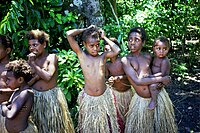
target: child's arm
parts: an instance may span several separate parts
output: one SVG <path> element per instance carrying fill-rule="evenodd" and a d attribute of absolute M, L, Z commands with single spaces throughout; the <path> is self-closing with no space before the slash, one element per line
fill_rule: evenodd
<path fill-rule="evenodd" d="M 101 34 L 101 38 L 105 40 L 108 44 L 109 46 L 110 44 L 111 50 L 112 51 L 105 52 L 106 54 L 106 56 L 105 54 L 106 58 L 111 58 L 118 55 L 120 52 L 120 48 L 113 42 L 107 38 L 103 30 L 99 30 L 100 34 Z"/>
<path fill-rule="evenodd" d="M 170 66 L 171 68 L 170 63 L 168 59 L 166 59 L 162 61 L 161 64 L 161 70 L 162 76 L 164 76 L 169 75 L 170 71 Z"/>
<path fill-rule="evenodd" d="M 15 116 L 22 107 L 27 100 L 29 97 L 30 99 L 30 93 L 32 93 L 26 90 L 24 91 L 22 91 L 16 99 L 10 104 L 9 104 L 5 102 L 5 104 L 2 104 L 2 114 L 6 117 L 10 119 L 15 117 Z M 32 94 L 33 96 L 33 93 Z"/>
<path fill-rule="evenodd" d="M 170 82 L 170 78 L 167 76 L 163 77 L 159 77 L 145 78 L 141 78 L 143 79 L 138 78 L 137 72 L 135 71 L 131 65 L 129 59 L 128 61 L 127 57 L 123 57 L 121 61 L 122 61 L 123 67 L 124 70 L 129 80 L 130 80 L 136 84 L 137 85 L 149 85 L 155 83 L 162 82 L 166 81 L 164 82 Z"/>
<path fill-rule="evenodd" d="M 35 77 L 35 79 L 36 81 L 41 78 L 42 79 L 46 81 L 52 80 L 51 79 L 56 71 L 57 69 L 58 60 L 56 55 L 54 54 L 50 54 L 47 58 L 46 60 L 48 63 L 46 67 L 47 68 L 42 68 L 35 63 L 35 61 L 32 61 L 31 65 L 34 69 L 37 76 L 38 75 L 40 77 Z"/>
<path fill-rule="evenodd" d="M 40 77 L 36 74 L 28 83 L 29 86 L 32 86 L 34 83 L 40 79 Z"/>
<path fill-rule="evenodd" d="M 70 30 L 66 32 L 67 38 L 70 45 L 70 46 L 76 54 L 80 54 L 78 53 L 82 51 L 77 42 L 75 39 L 75 35 L 76 36 L 80 34 L 86 30 L 87 29 L 92 28 L 90 27 L 94 27 L 96 26 L 92 25 L 87 28 L 80 29 L 76 29 Z"/>

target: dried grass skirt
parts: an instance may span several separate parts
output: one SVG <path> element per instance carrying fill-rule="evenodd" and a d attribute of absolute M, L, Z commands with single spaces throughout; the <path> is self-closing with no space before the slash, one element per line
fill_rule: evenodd
<path fill-rule="evenodd" d="M 107 88 L 105 92 L 100 96 L 91 96 L 82 91 L 79 94 L 78 101 L 79 105 L 79 109 L 78 128 L 78 132 L 85 133 L 108 133 L 113 132 L 111 133 L 116 133 L 120 132 L 119 125 L 118 126 L 117 110 L 115 106 L 114 99 L 111 89 Z"/>
<path fill-rule="evenodd" d="M 1 113 L 2 113 L 1 104 L 0 107 L 0 133 L 8 133 L 5 126 L 5 117 L 3 117 Z"/>
<path fill-rule="evenodd" d="M 37 127 L 36 126 L 30 118 L 29 118 L 28 122 L 28 126 L 25 130 L 20 132 L 21 133 L 38 133 Z"/>
<path fill-rule="evenodd" d="M 71 117 L 69 112 L 67 103 L 64 95 L 61 89 L 62 88 L 56 87 L 48 91 L 42 92 L 41 92 L 34 90 L 34 99 L 33 112 L 32 117 L 33 115 L 33 120 L 35 123 L 38 129 L 39 133 L 73 133 L 75 132 L 74 129 Z"/>
<path fill-rule="evenodd" d="M 118 91 L 114 88 L 112 88 L 112 90 L 116 98 L 116 104 L 119 111 L 120 115 L 123 120 L 124 123 L 125 121 L 125 114 L 127 113 L 130 103 L 131 100 L 134 94 L 133 90 L 131 88 L 128 90 L 124 92 L 120 92 Z"/>
<path fill-rule="evenodd" d="M 164 87 L 158 95 L 157 103 L 158 103 L 157 107 L 153 110 L 149 110 L 147 109 L 148 105 L 151 100 L 150 98 L 143 98 L 138 95 L 137 96 L 136 92 L 132 99 L 130 105 L 129 110 L 126 117 L 125 133 L 177 133 L 177 127 L 175 121 L 174 111 L 173 106 L 168 94 L 165 90 Z"/>

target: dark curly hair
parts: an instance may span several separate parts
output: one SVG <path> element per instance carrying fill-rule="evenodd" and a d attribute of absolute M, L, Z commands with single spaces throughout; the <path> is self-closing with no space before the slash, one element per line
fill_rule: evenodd
<path fill-rule="evenodd" d="M 91 36 L 92 38 L 99 39 L 100 38 L 100 34 L 97 27 L 92 27 L 88 29 L 87 29 L 83 32 L 81 37 L 81 41 L 86 42 L 89 37 Z"/>
<path fill-rule="evenodd" d="M 147 37 L 145 29 L 140 27 L 137 27 L 133 28 L 129 31 L 128 36 L 129 39 L 130 34 L 134 32 L 139 33 L 141 36 L 142 42 L 143 42 L 147 40 Z"/>
<path fill-rule="evenodd" d="M 6 48 L 10 48 L 13 49 L 13 45 L 12 40 L 9 36 L 4 35 L 0 35 L 0 45 L 2 45 L 6 50 Z"/>
<path fill-rule="evenodd" d="M 26 36 L 28 40 L 37 39 L 38 39 L 38 40 L 42 45 L 45 41 L 48 45 L 49 39 L 49 34 L 45 33 L 44 31 L 40 30 L 36 29 L 38 30 L 32 30 L 27 33 Z"/>
<path fill-rule="evenodd" d="M 155 39 L 153 45 L 155 45 L 157 41 L 161 41 L 161 42 L 165 43 L 165 44 L 169 49 L 170 47 L 170 41 L 168 40 L 169 39 L 164 36 L 159 36 L 159 37 Z"/>
<path fill-rule="evenodd" d="M 20 60 L 15 60 L 10 62 L 5 66 L 7 70 L 7 72 L 13 72 L 13 73 L 15 77 L 16 78 L 23 77 L 26 83 L 30 81 L 33 77 L 33 72 L 31 66 L 27 63 L 28 62 L 22 59 L 18 59 Z"/>

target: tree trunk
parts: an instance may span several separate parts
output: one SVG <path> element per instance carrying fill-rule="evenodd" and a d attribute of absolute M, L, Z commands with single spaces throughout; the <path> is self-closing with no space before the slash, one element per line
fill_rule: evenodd
<path fill-rule="evenodd" d="M 73 0 L 73 2 L 77 7 L 78 5 L 78 8 L 80 12 L 86 19 L 86 26 L 88 26 L 92 24 L 98 26 L 98 27 L 102 27 L 104 24 L 104 20 L 101 10 L 100 5 L 100 1 L 98 0 L 82 0 L 81 2 L 81 0 L 78 2 L 80 3 L 76 5 L 75 3 L 77 3 L 77 0 Z"/>

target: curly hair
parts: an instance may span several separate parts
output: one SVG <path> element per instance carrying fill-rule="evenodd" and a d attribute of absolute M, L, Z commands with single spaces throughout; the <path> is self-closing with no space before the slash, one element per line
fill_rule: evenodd
<path fill-rule="evenodd" d="M 88 29 L 83 32 L 81 38 L 83 42 L 86 42 L 89 37 L 96 38 L 94 39 L 99 39 L 100 38 L 100 34 L 97 27 L 92 27 Z"/>
<path fill-rule="evenodd" d="M 31 66 L 27 63 L 28 62 L 22 59 L 18 59 L 20 60 L 15 60 L 10 62 L 5 66 L 8 72 L 13 72 L 13 73 L 15 77 L 16 78 L 23 77 L 26 83 L 30 81 L 33 77 L 33 72 Z"/>
<path fill-rule="evenodd" d="M 139 33 L 141 36 L 142 42 L 143 42 L 147 40 L 147 35 L 145 29 L 140 27 L 137 27 L 133 28 L 129 31 L 128 36 L 129 39 L 130 34 L 134 32 Z"/>
<path fill-rule="evenodd" d="M 49 39 L 49 34 L 48 34 L 45 32 L 41 30 L 37 29 L 38 30 L 32 30 L 27 33 L 26 36 L 28 40 L 37 39 L 38 39 L 38 40 L 42 45 L 45 41 L 48 45 Z"/>
<path fill-rule="evenodd" d="M 7 48 L 11 48 L 12 50 L 13 46 L 12 39 L 8 36 L 4 35 L 0 35 L 0 45 L 4 46 L 5 50 Z"/>
<path fill-rule="evenodd" d="M 159 41 L 165 43 L 165 44 L 169 49 L 170 47 L 170 43 L 169 39 L 164 36 L 160 36 L 154 40 L 153 45 L 154 45 L 154 47 L 158 40 Z"/>

